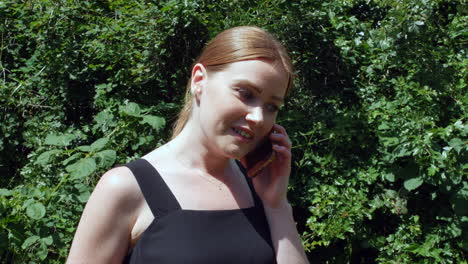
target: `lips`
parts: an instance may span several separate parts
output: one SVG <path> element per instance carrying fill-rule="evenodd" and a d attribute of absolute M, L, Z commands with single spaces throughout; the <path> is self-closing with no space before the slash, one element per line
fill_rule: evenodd
<path fill-rule="evenodd" d="M 253 139 L 253 133 L 250 131 L 246 129 L 238 127 L 234 127 L 236 128 L 233 128 L 233 131 L 237 134 L 248 140 Z"/>

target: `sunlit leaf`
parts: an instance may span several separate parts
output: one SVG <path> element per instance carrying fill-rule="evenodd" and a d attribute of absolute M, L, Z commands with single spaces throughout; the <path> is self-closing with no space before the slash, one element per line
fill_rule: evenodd
<path fill-rule="evenodd" d="M 48 236 L 46 237 L 45 237 L 41 239 L 45 244 L 49 246 L 52 245 L 53 241 L 53 240 L 52 236 Z"/>
<path fill-rule="evenodd" d="M 84 154 L 82 153 L 76 153 L 74 154 L 68 158 L 63 161 L 62 163 L 63 165 L 67 165 L 70 162 L 75 160 L 79 158 Z"/>
<path fill-rule="evenodd" d="M 109 142 L 109 138 L 101 138 L 95 141 L 95 142 L 91 144 L 90 149 L 91 151 L 95 152 L 100 150 L 104 148 L 107 143 Z"/>
<path fill-rule="evenodd" d="M 148 124 L 156 130 L 158 131 L 164 127 L 165 125 L 165 119 L 161 117 L 149 115 L 145 115 L 142 121 L 139 122 L 142 124 Z"/>
<path fill-rule="evenodd" d="M 61 152 L 60 150 L 54 149 L 55 150 L 51 150 L 41 153 L 36 159 L 35 164 L 40 164 L 38 165 L 45 166 L 50 160 L 50 159 L 52 156 Z"/>
<path fill-rule="evenodd" d="M 449 141 L 449 146 L 451 146 L 458 154 L 464 148 L 462 147 L 466 147 L 466 144 L 459 138 L 454 138 Z"/>
<path fill-rule="evenodd" d="M 32 245 L 37 241 L 41 238 L 40 237 L 36 235 L 35 235 L 28 237 L 23 243 L 21 247 L 24 249 L 27 249 L 28 248 Z"/>
<path fill-rule="evenodd" d="M 72 179 L 84 178 L 88 176 L 93 173 L 96 169 L 96 163 L 94 159 L 92 158 L 85 158 L 81 159 L 77 162 L 67 166 L 65 171 L 69 172 Z"/>
<path fill-rule="evenodd" d="M 116 152 L 113 150 L 104 150 L 95 154 L 98 160 L 98 166 L 101 168 L 108 168 L 113 165 L 116 159 Z"/>
<path fill-rule="evenodd" d="M 1 188 L 0 189 L 0 196 L 10 196 L 14 193 L 12 191 L 7 189 Z"/>
<path fill-rule="evenodd" d="M 404 181 L 404 187 L 409 191 L 415 190 L 417 188 L 422 185 L 423 181 L 420 177 L 415 177 L 417 178 L 411 178 Z"/>
<path fill-rule="evenodd" d="M 141 110 L 138 104 L 131 102 L 125 105 L 121 106 L 120 107 L 120 112 L 124 114 L 130 116 L 140 117 L 141 113 Z"/>
<path fill-rule="evenodd" d="M 384 178 L 391 182 L 394 182 L 395 180 L 395 175 L 392 173 L 386 173 L 384 176 L 386 177 Z"/>
<path fill-rule="evenodd" d="M 26 213 L 28 216 L 32 218 L 37 220 L 40 219 L 45 216 L 46 210 L 43 204 L 38 202 L 36 203 L 30 204 L 27 208 Z"/>
<path fill-rule="evenodd" d="M 78 146 L 77 149 L 84 152 L 89 152 L 91 151 L 91 147 L 88 145 L 84 145 L 82 146 Z"/>
<path fill-rule="evenodd" d="M 68 146 L 76 137 L 75 135 L 71 134 L 65 134 L 59 135 L 53 134 L 49 134 L 48 136 L 47 134 L 45 141 L 43 142 L 47 145 L 64 146 Z"/>

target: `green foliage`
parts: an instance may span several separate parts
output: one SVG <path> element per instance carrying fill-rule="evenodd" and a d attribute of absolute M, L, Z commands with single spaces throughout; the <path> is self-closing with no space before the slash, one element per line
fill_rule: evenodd
<path fill-rule="evenodd" d="M 23 1 L 5 0 L 0 5 L 0 167 L 0 263 L 64 263 L 80 214 L 97 180 L 106 170 L 140 156 L 163 143 L 170 137 L 170 128 L 182 101 L 190 65 L 208 39 L 227 27 L 252 24 L 263 27 L 278 36 L 286 45 L 293 57 L 297 72 L 295 87 L 279 118 L 294 142 L 294 162 L 289 195 L 310 261 L 316 263 L 467 263 L 468 241 L 467 126 L 467 10 L 464 2 L 443 0 L 327 1 L 154 1 Z"/>

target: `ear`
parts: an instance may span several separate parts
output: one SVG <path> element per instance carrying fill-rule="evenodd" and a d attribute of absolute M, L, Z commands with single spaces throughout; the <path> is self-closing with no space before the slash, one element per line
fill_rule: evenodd
<path fill-rule="evenodd" d="M 193 67 L 191 77 L 191 93 L 198 99 L 201 94 L 202 94 L 205 84 L 207 80 L 207 73 L 206 69 L 202 64 L 198 63 Z"/>

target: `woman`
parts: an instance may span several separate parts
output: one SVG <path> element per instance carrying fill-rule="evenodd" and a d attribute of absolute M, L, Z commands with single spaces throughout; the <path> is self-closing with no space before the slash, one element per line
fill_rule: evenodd
<path fill-rule="evenodd" d="M 282 45 L 271 35 L 256 27 L 235 27 L 220 33 L 207 45 L 195 63 L 187 87 L 185 105 L 175 126 L 172 140 L 138 160 L 124 166 L 112 169 L 103 175 L 89 199 L 77 229 L 67 263 L 302 263 L 307 263 L 286 195 L 291 165 L 291 142 L 284 128 L 275 123 L 278 110 L 292 84 L 293 73 L 290 59 Z M 256 174 L 248 176 L 236 160 L 240 160 L 245 167 L 250 160 L 245 156 L 266 139 L 270 139 L 275 157 L 271 163 Z"/>

